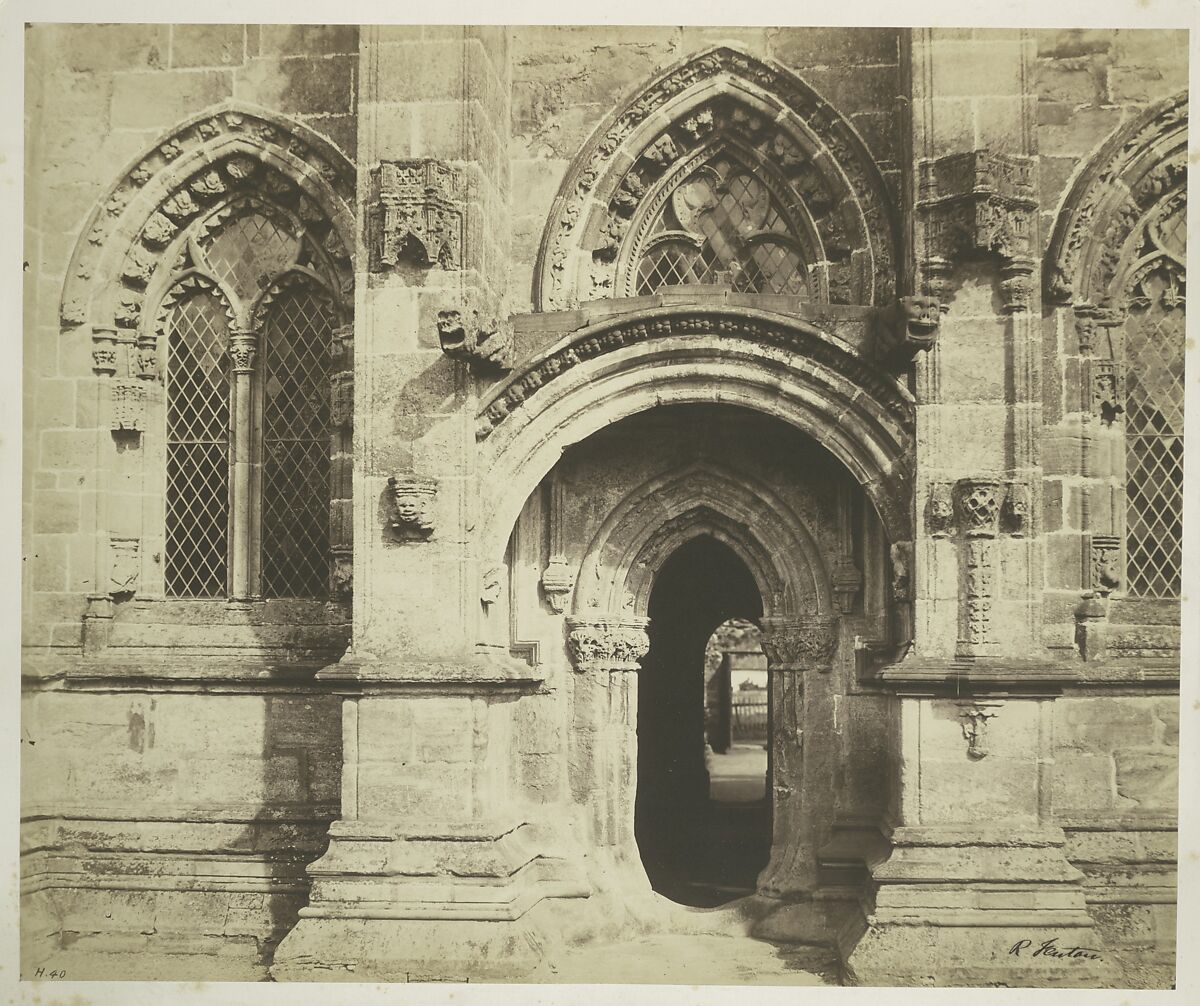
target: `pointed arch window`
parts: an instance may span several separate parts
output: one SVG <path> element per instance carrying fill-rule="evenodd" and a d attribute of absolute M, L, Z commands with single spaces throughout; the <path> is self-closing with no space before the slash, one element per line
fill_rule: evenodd
<path fill-rule="evenodd" d="M 693 284 L 728 283 L 737 292 L 788 295 L 812 300 L 803 246 L 797 236 L 798 227 L 785 208 L 783 189 L 772 185 L 763 171 L 753 170 L 725 150 L 719 150 L 681 178 L 655 202 L 662 204 L 644 231 L 645 237 L 636 253 L 636 294 L 652 294 L 666 287 Z"/>
<path fill-rule="evenodd" d="M 332 423 L 334 370 L 331 349 L 342 318 L 336 274 L 327 254 L 295 212 L 260 196 L 240 195 L 224 202 L 198 220 L 176 245 L 176 256 L 158 314 L 160 344 L 165 352 L 166 417 L 165 594 L 175 598 L 328 598 L 331 588 L 331 501 L 349 494 L 334 487 L 332 458 L 345 451 L 344 432 Z"/>

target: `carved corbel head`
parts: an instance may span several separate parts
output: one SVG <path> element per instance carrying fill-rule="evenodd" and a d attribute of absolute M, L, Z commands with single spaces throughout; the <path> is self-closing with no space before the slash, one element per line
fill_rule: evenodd
<path fill-rule="evenodd" d="M 511 322 L 482 316 L 478 311 L 449 308 L 438 312 L 437 323 L 440 344 L 443 352 L 452 359 L 466 361 L 474 373 L 501 373 L 511 369 L 513 347 Z"/>
<path fill-rule="evenodd" d="M 434 528 L 432 511 L 437 493 L 437 484 L 435 480 L 406 475 L 389 477 L 388 483 L 392 496 L 394 513 L 391 522 L 391 527 L 398 537 L 409 540 L 424 540 L 430 536 Z"/>
<path fill-rule="evenodd" d="M 883 355 L 898 362 L 909 363 L 918 352 L 931 349 L 936 342 L 941 313 L 940 303 L 933 296 L 908 296 L 900 298 L 884 316 L 880 330 L 880 345 Z"/>

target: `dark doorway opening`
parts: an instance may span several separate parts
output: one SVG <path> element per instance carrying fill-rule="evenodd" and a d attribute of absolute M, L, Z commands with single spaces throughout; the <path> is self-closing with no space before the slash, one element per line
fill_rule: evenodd
<path fill-rule="evenodd" d="M 635 811 L 635 836 L 652 888 L 677 903 L 708 908 L 754 893 L 757 876 L 769 859 L 771 830 L 769 790 L 764 784 L 757 798 L 714 790 L 706 767 L 705 706 L 705 652 L 715 628 L 733 618 L 756 622 L 762 616 L 762 600 L 752 575 L 730 547 L 706 535 L 683 544 L 667 559 L 657 576 L 649 599 L 650 647 L 638 679 L 638 778 Z"/>

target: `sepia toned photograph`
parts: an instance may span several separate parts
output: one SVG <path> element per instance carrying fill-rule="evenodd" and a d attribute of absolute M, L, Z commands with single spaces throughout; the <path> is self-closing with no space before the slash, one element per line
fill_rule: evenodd
<path fill-rule="evenodd" d="M 23 325 L 20 556 L 20 977 L 23 981 L 1167 989 L 1176 987 L 1181 651 L 1184 562 L 1184 438 L 1189 39 L 1187 28 L 1096 28 L 78 23 L 24 25 Z"/>

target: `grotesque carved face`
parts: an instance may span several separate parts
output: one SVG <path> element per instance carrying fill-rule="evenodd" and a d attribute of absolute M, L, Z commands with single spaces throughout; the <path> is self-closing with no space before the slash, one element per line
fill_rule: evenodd
<path fill-rule="evenodd" d="M 423 509 L 422 502 L 418 495 L 410 493 L 405 493 L 397 496 L 396 501 L 396 509 L 399 519 L 405 523 L 415 523 L 421 518 Z"/>

